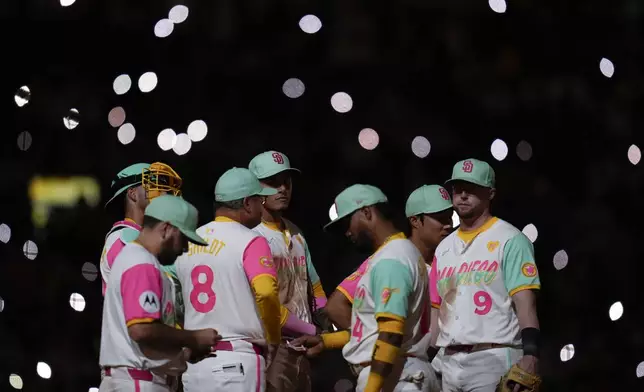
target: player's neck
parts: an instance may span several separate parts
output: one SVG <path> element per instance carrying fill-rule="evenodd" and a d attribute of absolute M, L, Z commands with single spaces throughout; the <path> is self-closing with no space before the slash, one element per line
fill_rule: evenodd
<path fill-rule="evenodd" d="M 265 208 L 264 207 L 262 214 L 262 220 L 269 223 L 272 223 L 278 227 L 278 228 L 283 229 L 283 222 L 282 218 L 283 214 L 282 211 L 271 211 Z"/>
<path fill-rule="evenodd" d="M 374 251 L 381 247 L 389 237 L 400 232 L 390 221 L 376 227 L 372 234 L 375 246 Z"/>
<path fill-rule="evenodd" d="M 459 230 L 467 232 L 475 230 L 479 228 L 485 224 L 488 220 L 492 218 L 492 216 L 489 210 L 484 210 L 482 214 L 477 217 L 466 219 L 460 218 L 460 225 Z"/>
<path fill-rule="evenodd" d="M 144 211 L 141 211 L 140 209 L 133 206 L 129 206 L 126 208 L 125 215 L 124 219 L 128 219 L 136 223 L 137 225 L 142 226 L 143 223 Z"/>
<path fill-rule="evenodd" d="M 154 255 L 158 258 L 159 253 L 160 255 L 161 246 L 160 242 L 154 240 L 149 236 L 149 232 L 145 229 L 143 229 L 139 236 L 136 240 L 136 242 L 143 247 L 149 252 Z"/>
<path fill-rule="evenodd" d="M 411 242 L 415 245 L 423 257 L 426 263 L 431 264 L 434 256 L 435 247 L 429 246 L 421 240 L 416 230 L 413 230 L 410 238 Z"/>

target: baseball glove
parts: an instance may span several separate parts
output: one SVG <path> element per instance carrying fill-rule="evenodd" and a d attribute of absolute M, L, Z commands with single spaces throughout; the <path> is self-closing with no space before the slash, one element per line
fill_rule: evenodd
<path fill-rule="evenodd" d="M 518 384 L 522 386 L 520 390 L 522 392 L 538 392 L 541 383 L 541 379 L 539 376 L 528 373 L 515 364 L 511 368 L 506 375 L 502 377 L 499 384 L 497 385 L 496 392 L 513 392 L 514 387 Z"/>

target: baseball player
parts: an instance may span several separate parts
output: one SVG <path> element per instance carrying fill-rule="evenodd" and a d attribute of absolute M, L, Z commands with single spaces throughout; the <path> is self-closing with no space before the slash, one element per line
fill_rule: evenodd
<path fill-rule="evenodd" d="M 185 360 L 192 354 L 193 359 L 211 353 L 220 338 L 216 330 L 209 328 L 193 331 L 175 329 L 171 282 L 163 277 L 161 265 L 170 265 L 188 246 L 188 242 L 206 245 L 205 241 L 195 233 L 199 212 L 190 204 L 177 196 L 163 195 L 152 200 L 145 210 L 142 229 L 137 239 L 125 245 L 112 264 L 106 288 L 102 319 L 100 357 L 99 362 L 104 375 L 99 390 L 103 392 L 165 392 L 173 390 L 174 378 L 165 374 L 174 369 L 168 366 L 175 363 L 180 373 L 185 367 Z"/>
<path fill-rule="evenodd" d="M 537 367 L 539 355 L 540 337 L 534 290 L 541 289 L 532 243 L 522 232 L 510 224 L 490 214 L 490 205 L 495 195 L 495 173 L 488 163 L 474 159 L 467 159 L 456 164 L 446 186 L 452 191 L 453 205 L 460 218 L 460 227 L 439 244 L 435 252 L 435 259 L 430 278 L 433 312 L 439 326 L 431 330 L 437 333 L 437 346 L 445 348 L 442 363 L 442 383 L 444 392 L 462 391 L 494 392 L 499 384 L 500 391 L 537 391 L 540 383 Z"/>
<path fill-rule="evenodd" d="M 100 269 L 102 280 L 102 291 L 105 295 L 106 286 L 112 265 L 116 257 L 127 243 L 131 242 L 138 237 L 144 217 L 144 211 L 146 207 L 153 198 L 168 193 L 172 195 L 180 195 L 182 180 L 177 173 L 168 166 L 158 161 L 152 164 L 141 163 L 134 164 L 120 171 L 112 182 L 111 187 L 113 195 L 106 203 L 106 207 L 116 200 L 121 202 L 125 210 L 125 218 L 115 223 L 106 236 L 106 240 L 100 257 Z"/>
<path fill-rule="evenodd" d="M 451 216 L 452 212 L 452 204 L 450 196 L 446 189 L 438 185 L 425 185 L 413 191 L 407 200 L 405 211 L 411 230 L 410 240 L 419 250 L 425 261 L 433 261 L 434 251 L 440 242 L 451 232 L 452 226 Z M 344 280 L 340 284 L 329 298 L 326 308 L 329 317 L 335 325 L 342 329 L 348 329 L 351 321 L 351 308 L 357 286 L 367 267 L 369 260 L 368 258 L 357 270 Z M 429 391 L 440 391 L 440 382 L 430 372 L 427 376 L 430 386 Z M 430 336 L 428 332 L 429 325 L 423 325 L 423 331 L 425 335 L 419 344 L 428 350 Z M 436 372 L 440 372 L 440 357 L 435 357 L 436 353 L 433 351 L 427 355 L 429 359 L 434 358 L 432 364 Z M 429 272 L 432 264 L 426 264 Z"/>
<path fill-rule="evenodd" d="M 321 309 L 326 305 L 326 297 L 317 273 L 311 261 L 311 256 L 305 239 L 298 227 L 282 216 L 290 204 L 292 189 L 291 173 L 300 171 L 292 167 L 286 155 L 276 151 L 267 151 L 256 156 L 249 162 L 249 170 L 254 173 L 263 185 L 277 190 L 277 194 L 267 197 L 263 207 L 262 222 L 254 229 L 268 240 L 277 270 L 282 308 L 281 320 L 283 328 L 284 341 L 280 346 L 267 375 L 268 383 L 277 390 L 286 392 L 293 391 L 311 391 L 310 365 L 306 357 L 287 349 L 288 340 L 303 334 L 315 335 L 320 328 L 326 329 L 331 327 L 325 321 Z"/>
<path fill-rule="evenodd" d="M 269 345 L 269 356 L 274 355 L 281 338 L 280 309 L 277 275 L 269 246 L 265 238 L 252 230 L 261 220 L 263 198 L 277 193 L 274 189 L 264 188 L 253 174 L 245 168 L 231 168 L 220 177 L 215 188 L 215 220 L 196 230 L 206 241 L 206 246 L 190 245 L 189 251 L 177 259 L 177 272 L 186 302 L 185 325 L 186 329 L 207 328 L 217 328 L 223 339 L 216 345 L 217 355 L 190 366 L 183 376 L 184 392 L 217 391 L 243 392 L 264 391 L 266 386 L 265 374 L 266 364 L 263 346 Z"/>
<path fill-rule="evenodd" d="M 428 286 L 428 276 L 425 263 L 418 249 L 392 224 L 391 209 L 384 194 L 374 186 L 358 184 L 345 189 L 336 198 L 334 203 L 339 217 L 327 225 L 337 225 L 353 243 L 360 248 L 369 249 L 373 252 L 358 282 L 352 308 L 351 329 L 314 336 L 305 336 L 297 339 L 291 344 L 308 346 L 307 354 L 312 357 L 322 350 L 343 347 L 343 354 L 358 376 L 356 391 L 372 392 L 381 390 L 412 391 L 429 391 L 427 376 L 433 373 L 425 352 L 418 344 L 423 336 L 421 323 L 428 323 L 428 315 L 424 309 L 429 305 Z"/>

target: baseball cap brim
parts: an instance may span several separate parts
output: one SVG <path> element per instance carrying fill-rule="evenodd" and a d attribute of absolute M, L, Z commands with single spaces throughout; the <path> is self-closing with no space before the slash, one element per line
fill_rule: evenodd
<path fill-rule="evenodd" d="M 359 208 L 355 208 L 357 209 L 351 210 L 340 215 L 335 219 L 323 226 L 323 231 L 327 231 L 330 226 L 346 218 L 348 219 L 349 216 L 359 209 Z M 365 206 L 361 206 L 360 209 L 361 208 Z"/>
<path fill-rule="evenodd" d="M 474 179 L 467 177 L 454 177 L 450 179 L 446 181 L 445 180 L 445 185 L 448 185 L 456 181 L 461 181 L 466 182 L 483 187 L 487 188 L 491 188 L 491 186 L 490 185 L 476 179 Z"/>
<path fill-rule="evenodd" d="M 181 231 L 182 234 L 186 236 L 189 241 L 195 244 L 203 246 L 208 246 L 209 244 L 194 231 L 184 229 L 176 227 Z"/>
<path fill-rule="evenodd" d="M 451 206 L 436 210 L 432 209 L 426 209 L 416 212 L 408 214 L 406 214 L 408 219 L 409 217 L 420 215 L 418 214 L 430 214 L 428 215 L 437 214 L 446 211 L 453 208 L 452 206 Z"/>
<path fill-rule="evenodd" d="M 270 196 L 274 195 L 278 193 L 276 189 L 268 187 L 263 187 L 262 190 L 257 193 L 256 194 L 256 195 L 263 196 Z"/>
<path fill-rule="evenodd" d="M 126 191 L 130 188 L 134 186 L 139 186 L 141 185 L 140 182 L 136 182 L 130 185 L 126 185 L 121 188 L 105 203 L 105 207 L 106 207 L 115 199 L 120 195 Z"/>
<path fill-rule="evenodd" d="M 284 168 L 282 169 L 270 171 L 264 174 L 260 177 L 256 177 L 260 180 L 265 179 L 286 171 L 293 171 L 297 173 L 301 173 L 301 170 L 294 168 Z"/>

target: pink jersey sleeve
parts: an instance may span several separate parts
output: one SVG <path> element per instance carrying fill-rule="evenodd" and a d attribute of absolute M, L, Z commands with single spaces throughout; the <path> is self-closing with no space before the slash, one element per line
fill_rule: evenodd
<path fill-rule="evenodd" d="M 125 243 L 119 238 L 114 242 L 106 252 L 105 256 L 107 263 L 107 271 L 111 270 L 113 264 L 116 257 L 121 251 L 125 247 Z M 103 297 L 105 294 L 107 281 L 107 277 L 102 274 L 102 289 Z"/>
<path fill-rule="evenodd" d="M 360 266 L 357 270 L 346 278 L 340 283 L 336 289 L 344 294 L 350 302 L 354 303 L 353 302 L 354 295 L 358 284 L 361 278 L 364 274 L 368 266 L 369 259 L 366 259 Z"/>
<path fill-rule="evenodd" d="M 430 298 L 432 306 L 436 308 L 440 307 L 441 299 L 437 289 L 437 285 L 438 275 L 437 271 L 438 267 L 437 264 L 436 257 L 434 257 L 429 277 L 430 294 Z"/>
<path fill-rule="evenodd" d="M 243 254 L 243 268 L 250 283 L 256 277 L 260 275 L 267 274 L 276 278 L 277 280 L 277 275 L 271 251 L 267 241 L 264 237 L 258 236 L 249 242 Z"/>
<path fill-rule="evenodd" d="M 161 302 L 163 290 L 160 270 L 151 264 L 138 264 L 124 271 L 121 280 L 121 292 L 123 303 L 123 309 L 127 326 L 144 322 L 150 322 L 161 318 Z"/>

